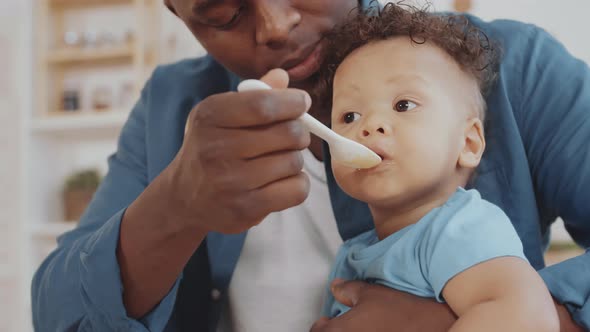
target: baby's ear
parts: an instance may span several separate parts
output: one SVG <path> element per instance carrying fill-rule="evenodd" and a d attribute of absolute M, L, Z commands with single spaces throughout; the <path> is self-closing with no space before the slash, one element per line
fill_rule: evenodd
<path fill-rule="evenodd" d="M 468 168 L 475 169 L 479 164 L 486 146 L 482 121 L 479 118 L 475 117 L 468 120 L 465 127 L 463 148 L 459 156 L 458 162 L 458 166 L 464 168 Z"/>

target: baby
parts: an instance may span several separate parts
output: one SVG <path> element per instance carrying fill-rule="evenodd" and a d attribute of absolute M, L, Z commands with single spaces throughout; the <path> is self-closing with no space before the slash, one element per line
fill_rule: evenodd
<path fill-rule="evenodd" d="M 338 254 L 329 279 L 364 280 L 447 303 L 459 318 L 450 331 L 559 331 L 558 318 L 552 299 L 543 281 L 525 258 L 520 240 L 510 221 L 500 208 L 482 199 L 477 191 L 465 189 L 481 159 L 485 146 L 483 123 L 486 109 L 483 96 L 496 75 L 496 49 L 483 33 L 470 25 L 463 17 L 430 14 L 424 11 L 388 4 L 377 13 L 365 13 L 353 18 L 330 35 L 323 72 L 320 76 L 320 95 L 332 95 L 331 120 L 333 130 L 370 148 L 384 159 L 377 167 L 364 170 L 351 169 L 333 162 L 332 169 L 338 184 L 353 197 L 369 204 L 375 228 L 345 242 Z M 339 302 L 328 292 L 323 315 L 334 318 L 350 309 Z"/>

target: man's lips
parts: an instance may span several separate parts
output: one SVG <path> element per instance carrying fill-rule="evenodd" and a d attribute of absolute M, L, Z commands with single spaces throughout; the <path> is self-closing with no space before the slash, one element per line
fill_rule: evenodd
<path fill-rule="evenodd" d="M 294 82 L 305 80 L 313 74 L 319 69 L 321 59 L 322 43 L 318 42 L 303 50 L 302 56 L 287 61 L 280 67 L 286 70 L 289 75 L 290 80 Z"/>

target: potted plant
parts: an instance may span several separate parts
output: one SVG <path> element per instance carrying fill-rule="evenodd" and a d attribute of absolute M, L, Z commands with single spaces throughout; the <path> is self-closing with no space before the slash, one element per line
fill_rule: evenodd
<path fill-rule="evenodd" d="M 99 172 L 93 169 L 83 170 L 70 175 L 66 180 L 63 193 L 64 197 L 64 209 L 65 219 L 68 221 L 78 221 L 90 202 L 101 180 Z"/>

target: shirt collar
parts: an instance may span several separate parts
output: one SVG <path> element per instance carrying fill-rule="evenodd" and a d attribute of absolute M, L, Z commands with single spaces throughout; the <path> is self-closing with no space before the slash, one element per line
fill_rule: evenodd
<path fill-rule="evenodd" d="M 379 2 L 375 0 L 359 0 L 360 6 L 364 9 L 370 8 L 368 7 L 371 5 L 377 5 L 380 7 L 383 5 Z"/>

